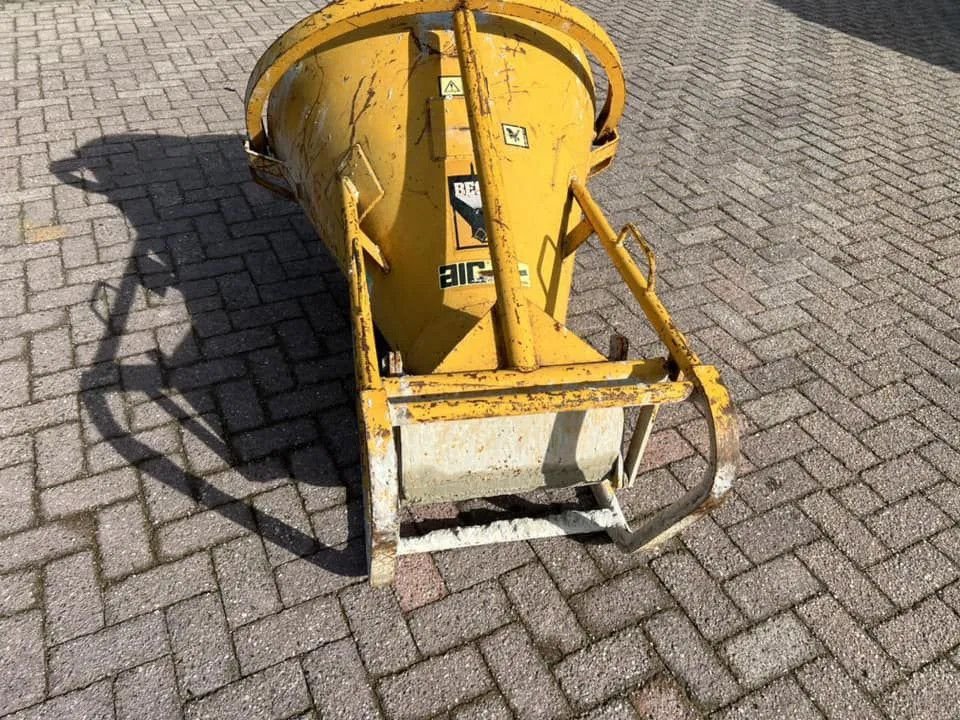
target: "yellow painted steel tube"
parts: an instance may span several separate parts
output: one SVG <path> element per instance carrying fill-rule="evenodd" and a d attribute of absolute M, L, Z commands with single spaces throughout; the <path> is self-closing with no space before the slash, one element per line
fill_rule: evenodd
<path fill-rule="evenodd" d="M 627 249 L 618 240 L 618 236 L 585 186 L 576 179 L 571 182 L 571 191 L 600 239 L 602 244 L 621 276 L 632 292 L 661 341 L 668 349 L 672 358 L 686 375 L 692 367 L 700 364 L 700 360 L 690 348 L 683 334 L 678 330 L 668 312 L 659 299 L 648 287 L 647 281 L 642 272 L 636 265 Z"/>
<path fill-rule="evenodd" d="M 500 391 L 521 388 L 560 386 L 581 383 L 591 383 L 600 384 L 628 380 L 649 384 L 662 381 L 667 377 L 666 362 L 660 358 L 610 362 L 583 363 L 568 365 L 547 366 L 525 373 L 508 370 L 483 371 L 392 377 L 383 378 L 384 386 L 391 400 L 419 396 L 481 391 Z"/>
<path fill-rule="evenodd" d="M 355 189 L 348 179 L 343 178 L 341 182 L 345 227 L 348 235 L 349 263 L 346 270 L 351 303 L 354 342 L 355 368 L 358 390 L 377 389 L 382 388 L 382 381 L 377 365 L 374 327 L 366 278 L 362 234 L 359 227 Z"/>
<path fill-rule="evenodd" d="M 499 158 L 499 141 L 494 129 L 496 121 L 494 115 L 487 82 L 480 69 L 475 45 L 476 23 L 471 10 L 458 9 L 453 17 L 459 60 L 482 200 L 497 298 L 495 307 L 500 321 L 504 348 L 509 366 L 522 371 L 533 370 L 537 364 L 532 328 L 526 299 L 522 290 L 517 255 L 514 248 L 509 215 L 505 206 L 507 200 Z"/>
<path fill-rule="evenodd" d="M 395 401 L 390 402 L 392 421 L 398 425 L 417 423 L 527 415 L 547 413 L 583 411 L 600 408 L 617 408 L 680 402 L 688 398 L 694 390 L 693 382 L 678 381 L 651 384 L 631 383 L 611 386 L 563 387 L 552 389 L 519 390 L 511 393 L 481 394 L 464 393 L 451 396 Z"/>

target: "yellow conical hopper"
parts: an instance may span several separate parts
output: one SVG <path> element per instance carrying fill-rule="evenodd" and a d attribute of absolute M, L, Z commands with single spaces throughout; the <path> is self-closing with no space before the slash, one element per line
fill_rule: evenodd
<path fill-rule="evenodd" d="M 298 200 L 348 279 L 355 351 L 370 580 L 376 585 L 392 582 L 397 555 L 580 532 L 606 531 L 626 552 L 657 545 L 718 504 L 731 485 L 739 452 L 732 407 L 715 367 L 701 365 L 656 295 L 653 254 L 633 225 L 615 233 L 586 188 L 586 179 L 612 162 L 626 90 L 617 53 L 604 30 L 584 13 L 557 0 L 343 0 L 306 17 L 275 41 L 254 68 L 246 93 L 247 150 L 253 175 L 259 183 Z M 666 348 L 666 359 L 607 359 L 565 327 L 575 251 L 595 234 Z M 632 532 L 613 492 L 633 483 L 660 404 L 699 400 L 710 427 L 713 461 L 701 483 Z M 401 537 L 399 517 L 402 505 L 458 500 L 574 485 L 590 485 L 601 507 L 536 518 L 519 518 Z M 606 101 L 598 103 L 587 54 L 591 54 L 608 77 Z M 625 406 L 642 408 L 625 456 L 621 454 Z M 631 239 L 646 255 L 647 272 L 641 272 L 624 243 Z"/>

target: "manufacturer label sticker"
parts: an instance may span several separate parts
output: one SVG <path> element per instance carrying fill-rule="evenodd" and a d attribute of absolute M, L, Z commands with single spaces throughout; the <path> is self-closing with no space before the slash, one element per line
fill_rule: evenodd
<path fill-rule="evenodd" d="M 525 127 L 503 123 L 502 126 L 505 144 L 511 146 L 525 148 L 529 148 L 529 143 L 527 131 Z"/>
<path fill-rule="evenodd" d="M 454 231 L 457 249 L 466 249 L 486 246 L 487 239 L 483 209 L 478 178 L 475 174 L 452 176 L 448 177 L 449 202 L 452 209 Z"/>
<path fill-rule="evenodd" d="M 492 265 L 489 260 L 476 260 L 442 265 L 438 267 L 439 283 L 440 289 L 448 289 L 472 285 L 479 285 L 492 284 L 494 281 Z M 530 278 L 529 267 L 523 263 L 517 263 L 522 287 L 530 287 Z"/>

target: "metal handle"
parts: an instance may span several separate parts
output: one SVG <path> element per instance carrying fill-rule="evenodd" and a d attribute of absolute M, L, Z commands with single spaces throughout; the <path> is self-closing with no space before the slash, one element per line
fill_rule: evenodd
<path fill-rule="evenodd" d="M 385 22 L 395 22 L 412 16 L 430 13 L 453 13 L 461 9 L 495 14 L 541 24 L 568 35 L 594 56 L 603 68 L 608 80 L 608 95 L 595 123 L 597 143 L 606 144 L 615 133 L 624 109 L 626 89 L 619 55 L 608 35 L 599 24 L 582 11 L 558 0 L 398 0 L 353 0 L 331 4 L 299 21 L 276 40 L 258 61 L 249 79 L 245 95 L 247 133 L 252 151 L 263 153 L 268 145 L 263 125 L 263 115 L 273 87 L 291 67 L 310 52 L 347 34 Z"/>

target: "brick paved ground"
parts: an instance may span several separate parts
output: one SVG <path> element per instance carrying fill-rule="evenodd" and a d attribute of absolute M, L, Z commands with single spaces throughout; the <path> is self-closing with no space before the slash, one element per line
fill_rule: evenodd
<path fill-rule="evenodd" d="M 590 1 L 621 47 L 631 84 L 620 163 L 596 185 L 618 220 L 638 219 L 658 248 L 664 299 L 705 357 L 722 365 L 743 417 L 743 476 L 732 502 L 653 558 L 625 558 L 602 541 L 549 541 L 413 559 L 404 563 L 396 592 L 373 592 L 362 582 L 351 369 L 342 284 L 298 210 L 249 184 L 240 146 L 240 89 L 264 45 L 312 7 L 310 2 L 48 2 L 0 6 L 0 715 L 30 718 L 512 717 L 672 718 L 955 717 L 960 701 L 960 279 L 960 11 L 946 0 Z M 603 346 L 614 327 L 644 350 L 651 336 L 595 248 L 580 254 L 573 326 Z M 664 416 L 642 487 L 624 498 L 633 515 L 652 511 L 693 476 L 701 462 L 702 428 L 688 412 Z"/>

